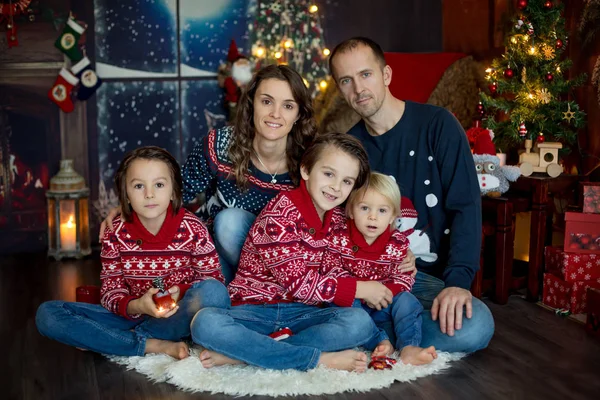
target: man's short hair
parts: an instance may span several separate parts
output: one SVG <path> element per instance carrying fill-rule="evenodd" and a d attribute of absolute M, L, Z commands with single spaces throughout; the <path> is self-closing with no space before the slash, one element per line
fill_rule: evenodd
<path fill-rule="evenodd" d="M 346 40 L 338 44 L 334 49 L 329 58 L 329 68 L 331 75 L 335 78 L 333 67 L 333 61 L 335 57 L 338 53 L 344 53 L 355 49 L 361 45 L 363 45 L 370 48 L 381 67 L 383 69 L 387 63 L 385 59 L 384 53 L 380 45 L 371 39 L 366 37 L 362 37 L 358 36 Z"/>

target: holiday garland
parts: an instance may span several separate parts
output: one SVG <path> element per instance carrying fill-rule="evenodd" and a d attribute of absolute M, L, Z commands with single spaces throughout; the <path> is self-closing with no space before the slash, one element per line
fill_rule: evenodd
<path fill-rule="evenodd" d="M 566 152 L 576 144 L 577 130 L 585 125 L 585 114 L 574 101 L 564 100 L 564 96 L 570 92 L 573 87 L 581 85 L 587 79 L 584 74 L 569 80 L 564 73 L 571 67 L 572 61 L 562 57 L 569 41 L 564 28 L 563 5 L 555 0 L 518 0 L 516 4 L 519 10 L 505 39 L 506 51 L 501 58 L 494 59 L 490 68 L 486 70 L 489 86 L 489 94 L 481 93 L 481 99 L 488 115 L 485 121 L 485 126 L 495 132 L 494 141 L 498 147 L 505 149 L 521 147 L 524 139 L 555 141 L 562 142 Z"/>

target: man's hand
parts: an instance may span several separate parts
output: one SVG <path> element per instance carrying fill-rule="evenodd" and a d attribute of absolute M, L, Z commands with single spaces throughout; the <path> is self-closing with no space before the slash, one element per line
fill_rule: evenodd
<path fill-rule="evenodd" d="M 400 273 L 410 273 L 413 278 L 416 276 L 417 272 L 416 265 L 415 260 L 416 262 L 416 258 L 413 253 L 409 248 L 406 256 L 399 265 L 400 269 Z"/>
<path fill-rule="evenodd" d="M 372 308 L 379 310 L 387 307 L 393 301 L 393 294 L 391 290 L 379 282 L 375 281 L 357 281 L 356 298 L 363 300 Z"/>
<path fill-rule="evenodd" d="M 121 214 L 121 211 L 120 207 L 116 207 L 114 208 L 113 208 L 109 211 L 107 216 L 101 224 L 100 228 L 99 237 L 99 241 L 101 242 L 103 238 L 105 230 L 108 229 L 109 232 L 112 228 L 112 224 L 113 220 L 116 216 Z"/>
<path fill-rule="evenodd" d="M 466 318 L 472 318 L 472 295 L 468 290 L 457 287 L 447 287 L 440 292 L 433 302 L 431 312 L 432 320 L 436 321 L 439 316 L 440 330 L 449 336 L 453 336 L 455 331 L 462 328 L 463 312 L 463 307 L 466 307 Z"/>

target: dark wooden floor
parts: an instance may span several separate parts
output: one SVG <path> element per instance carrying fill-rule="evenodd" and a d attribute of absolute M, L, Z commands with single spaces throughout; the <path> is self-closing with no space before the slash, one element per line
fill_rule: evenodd
<path fill-rule="evenodd" d="M 5 347 L 0 365 L 0 399 L 82 399 L 89 400 L 128 399 L 223 399 L 229 396 L 185 393 L 168 384 L 154 384 L 139 374 L 112 363 L 99 355 L 74 349 L 41 337 L 36 329 L 34 319 L 36 309 L 41 302 L 53 299 L 73 300 L 77 285 L 98 283 L 99 265 L 96 257 L 80 261 L 49 262 L 43 254 L 0 257 L 0 338 Z M 514 295 L 505 307 L 489 303 L 496 320 L 496 333 L 488 349 L 477 353 L 453 364 L 452 368 L 441 375 L 424 378 L 409 384 L 395 384 L 388 389 L 356 394 L 352 393 L 322 397 L 332 399 L 398 399 L 402 398 L 433 399 L 585 399 L 598 398 L 600 391 L 600 342 L 587 336 L 581 325 L 559 317 Z"/>

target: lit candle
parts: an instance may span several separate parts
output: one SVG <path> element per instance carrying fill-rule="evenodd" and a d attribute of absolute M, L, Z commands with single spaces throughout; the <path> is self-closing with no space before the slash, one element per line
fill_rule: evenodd
<path fill-rule="evenodd" d="M 66 223 L 60 224 L 60 236 L 61 250 L 66 251 L 76 251 L 76 225 L 74 222 L 74 217 L 71 215 Z"/>

